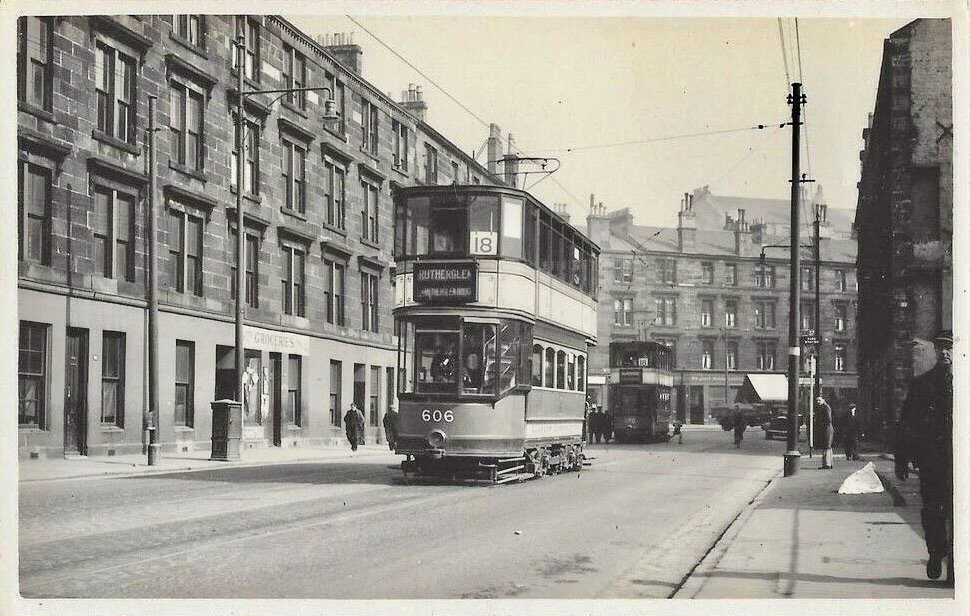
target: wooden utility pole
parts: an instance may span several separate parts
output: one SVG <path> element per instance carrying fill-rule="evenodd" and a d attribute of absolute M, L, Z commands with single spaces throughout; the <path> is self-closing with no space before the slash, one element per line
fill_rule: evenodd
<path fill-rule="evenodd" d="M 791 476 L 797 473 L 800 457 L 798 449 L 798 428 L 799 368 L 800 346 L 799 338 L 800 316 L 800 261 L 799 248 L 800 164 L 799 158 L 800 150 L 799 134 L 800 128 L 801 106 L 805 101 L 800 83 L 793 83 L 788 102 L 792 105 L 792 161 L 791 184 L 791 222 L 789 321 L 788 350 L 788 415 L 789 419 L 787 449 L 784 455 L 784 476 Z"/>
<path fill-rule="evenodd" d="M 148 128 L 148 174 L 149 178 L 147 206 L 148 212 L 148 338 L 148 379 L 150 424 L 149 428 L 148 465 L 153 466 L 158 464 L 160 457 L 160 426 L 158 368 L 158 297 L 157 274 L 157 220 L 155 204 L 156 178 L 155 148 L 156 119 L 155 115 L 156 97 L 151 95 L 148 98 L 149 123 Z"/>

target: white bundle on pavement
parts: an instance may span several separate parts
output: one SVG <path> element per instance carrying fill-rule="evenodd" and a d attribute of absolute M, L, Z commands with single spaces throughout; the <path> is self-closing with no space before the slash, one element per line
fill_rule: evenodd
<path fill-rule="evenodd" d="M 839 494 L 856 494 L 879 493 L 884 491 L 883 486 L 875 471 L 873 463 L 869 462 L 863 468 L 846 478 L 838 490 Z"/>

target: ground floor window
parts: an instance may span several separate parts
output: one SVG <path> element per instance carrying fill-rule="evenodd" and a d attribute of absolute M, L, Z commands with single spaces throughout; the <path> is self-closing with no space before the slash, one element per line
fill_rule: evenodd
<path fill-rule="evenodd" d="M 331 425 L 340 428 L 342 415 L 341 410 L 341 394 L 342 364 L 340 361 L 330 360 L 330 383 L 329 406 Z"/>
<path fill-rule="evenodd" d="M 102 411 L 101 424 L 124 427 L 124 396 L 125 374 L 125 334 L 121 332 L 103 331 L 101 405 Z"/>
<path fill-rule="evenodd" d="M 179 426 L 194 427 L 194 342 L 180 340 L 176 340 L 175 385 L 175 406 L 174 425 Z"/>
<path fill-rule="evenodd" d="M 301 394 L 302 372 L 302 357 L 298 355 L 288 355 L 287 390 L 287 403 L 286 407 L 288 415 L 287 420 L 290 423 L 298 426 L 302 426 L 302 398 Z"/>
<path fill-rule="evenodd" d="M 29 427 L 44 428 L 46 423 L 48 358 L 48 325 L 21 321 L 19 333 L 18 396 L 18 422 L 21 427 Z"/>
<path fill-rule="evenodd" d="M 371 366 L 371 373 L 369 397 L 369 421 L 371 426 L 376 427 L 379 425 L 379 405 L 380 383 L 381 371 L 379 366 Z"/>

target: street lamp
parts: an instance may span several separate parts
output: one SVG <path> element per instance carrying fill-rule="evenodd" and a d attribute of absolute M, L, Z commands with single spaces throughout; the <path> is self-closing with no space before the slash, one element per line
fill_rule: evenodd
<path fill-rule="evenodd" d="M 244 330 L 243 323 L 244 311 L 246 247 L 243 208 L 243 189 L 245 165 L 244 150 L 244 138 L 245 122 L 244 103 L 247 97 L 259 94 L 279 94 L 272 104 L 287 94 L 323 90 L 328 94 L 324 104 L 324 113 L 322 119 L 325 123 L 339 119 L 332 89 L 325 86 L 313 87 L 257 90 L 244 91 L 244 76 L 246 56 L 245 38 L 241 36 L 235 42 L 237 49 L 237 105 L 235 146 L 237 154 L 236 179 L 236 216 L 237 238 L 235 318 L 235 349 L 236 395 L 240 404 L 244 404 Z"/>

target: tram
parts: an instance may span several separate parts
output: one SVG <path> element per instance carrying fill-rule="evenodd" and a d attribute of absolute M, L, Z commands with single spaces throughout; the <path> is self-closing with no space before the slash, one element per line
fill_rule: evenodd
<path fill-rule="evenodd" d="M 654 442 L 668 439 L 671 411 L 671 392 L 673 384 L 673 360 L 671 348 L 653 341 L 611 342 L 609 351 L 610 373 L 610 384 L 608 388 L 609 409 L 613 417 L 614 438 L 618 442 Z"/>
<path fill-rule="evenodd" d="M 557 214 L 524 191 L 501 186 L 453 185 L 407 187 L 395 191 L 395 325 L 398 339 L 399 411 L 396 453 L 406 456 L 401 468 L 407 474 L 503 482 L 582 468 L 588 348 L 596 342 L 598 248 Z"/>

